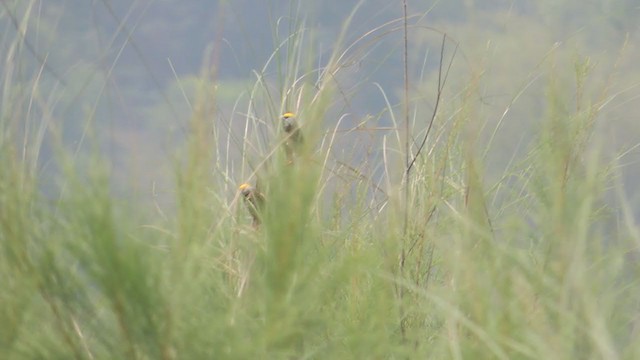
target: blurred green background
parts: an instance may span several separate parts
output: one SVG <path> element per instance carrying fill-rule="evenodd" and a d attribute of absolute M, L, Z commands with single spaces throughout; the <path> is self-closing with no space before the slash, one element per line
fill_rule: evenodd
<path fill-rule="evenodd" d="M 636 359 L 640 356 L 638 191 L 640 130 L 639 1 L 409 1 L 405 20 L 401 1 L 375 0 L 354 1 L 0 0 L 0 323 L 0 359 L 294 359 L 432 358 L 437 359 Z M 284 158 L 280 115 L 285 111 L 296 111 L 305 139 L 291 162 Z M 265 199 L 260 226 L 252 226 L 237 185 L 246 181 L 260 187 Z"/>

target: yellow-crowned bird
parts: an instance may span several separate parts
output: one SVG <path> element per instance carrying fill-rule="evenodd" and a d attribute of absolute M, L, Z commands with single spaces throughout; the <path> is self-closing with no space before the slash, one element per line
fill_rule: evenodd
<path fill-rule="evenodd" d="M 299 151 L 304 142 L 304 138 L 296 119 L 295 113 L 287 112 L 282 115 L 283 129 L 286 135 L 285 144 L 284 142 L 286 156 L 289 163 L 293 163 L 293 158 Z"/>
<path fill-rule="evenodd" d="M 252 223 L 254 227 L 258 227 L 262 221 L 262 215 L 264 208 L 265 199 L 263 194 L 259 192 L 256 188 L 251 185 L 247 183 L 242 183 L 238 189 L 241 193 L 244 199 L 245 204 L 248 210 L 252 217 Z"/>

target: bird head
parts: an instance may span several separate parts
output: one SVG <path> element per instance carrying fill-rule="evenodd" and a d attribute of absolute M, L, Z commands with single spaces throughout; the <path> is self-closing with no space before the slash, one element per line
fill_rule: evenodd
<path fill-rule="evenodd" d="M 284 130 L 288 133 L 294 130 L 296 126 L 295 121 L 295 114 L 291 112 L 287 112 L 282 115 L 282 117 Z"/>
<path fill-rule="evenodd" d="M 245 198 L 249 196 L 250 196 L 254 189 L 251 185 L 247 183 L 244 183 L 240 185 L 238 189 Z"/>

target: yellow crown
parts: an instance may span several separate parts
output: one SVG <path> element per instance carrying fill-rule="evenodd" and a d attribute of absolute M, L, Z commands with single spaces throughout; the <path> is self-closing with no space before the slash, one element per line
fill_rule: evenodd
<path fill-rule="evenodd" d="M 295 117 L 295 114 L 291 112 L 287 112 L 282 115 L 282 117 L 286 119 L 288 118 Z"/>
<path fill-rule="evenodd" d="M 244 183 L 242 184 L 238 187 L 239 192 L 240 190 L 241 192 L 251 188 L 251 185 L 247 183 Z"/>

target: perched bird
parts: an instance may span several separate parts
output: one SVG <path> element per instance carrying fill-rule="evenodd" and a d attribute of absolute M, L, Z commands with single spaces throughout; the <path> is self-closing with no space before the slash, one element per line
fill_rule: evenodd
<path fill-rule="evenodd" d="M 252 217 L 252 223 L 254 227 L 258 227 L 261 223 L 262 217 L 262 213 L 264 206 L 265 199 L 263 194 L 259 192 L 256 188 L 247 183 L 242 183 L 238 189 L 241 193 L 244 199 L 245 204 L 248 210 Z"/>
<path fill-rule="evenodd" d="M 292 163 L 294 154 L 297 153 L 304 142 L 304 138 L 299 126 L 296 120 L 295 113 L 287 112 L 282 115 L 283 128 L 286 134 L 285 144 L 284 142 L 286 156 L 289 163 Z"/>

